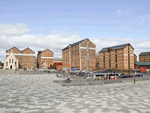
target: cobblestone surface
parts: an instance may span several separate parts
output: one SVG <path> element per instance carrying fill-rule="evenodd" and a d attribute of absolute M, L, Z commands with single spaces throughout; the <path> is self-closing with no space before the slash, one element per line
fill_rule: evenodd
<path fill-rule="evenodd" d="M 64 87 L 57 83 L 53 83 L 53 79 L 57 79 L 53 73 L 48 75 L 4 75 L 0 76 L 0 113 L 105 113 L 103 112 L 110 113 L 150 113 L 150 81 L 142 81 L 135 84 L 131 83 L 124 83 L 112 84 L 92 86 L 74 86 Z"/>

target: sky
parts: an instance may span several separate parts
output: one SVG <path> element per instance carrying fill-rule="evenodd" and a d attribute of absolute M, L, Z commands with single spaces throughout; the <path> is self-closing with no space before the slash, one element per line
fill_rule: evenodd
<path fill-rule="evenodd" d="M 29 47 L 36 52 L 41 51 L 47 49 L 47 48 L 54 52 L 54 58 L 61 58 L 62 54 L 62 49 L 69 44 L 79 41 L 83 39 L 88 38 L 96 45 L 96 53 L 98 53 L 102 48 L 117 45 L 126 43 L 130 43 L 134 47 L 134 51 L 137 56 L 142 52 L 150 51 L 150 6 L 149 8 L 150 1 L 148 0 L 93 0 L 52 0 L 23 0 L 25 1 L 17 0 L 0 0 L 0 61 L 4 62 L 6 55 L 6 51 L 14 46 L 21 50 L 26 49 L 24 48 Z"/>

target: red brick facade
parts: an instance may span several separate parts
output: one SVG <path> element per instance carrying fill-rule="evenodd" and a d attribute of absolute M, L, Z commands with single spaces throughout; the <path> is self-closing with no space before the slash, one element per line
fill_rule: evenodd
<path fill-rule="evenodd" d="M 55 64 L 54 63 L 54 53 L 48 49 L 47 49 L 43 51 L 38 51 L 37 60 L 38 64 L 38 68 L 43 67 L 44 67 L 45 62 L 48 66 Z M 48 68 L 47 66 L 46 68 Z"/>
<path fill-rule="evenodd" d="M 29 48 L 28 47 L 22 51 L 21 52 L 18 48 L 14 47 L 6 51 L 6 59 L 8 57 L 8 53 L 12 52 L 10 51 L 13 50 L 14 55 L 18 60 L 19 64 L 19 68 L 30 68 L 28 69 L 33 68 L 35 68 L 35 52 L 33 51 Z"/>
<path fill-rule="evenodd" d="M 134 69 L 134 48 L 129 44 L 125 44 L 123 45 L 124 47 L 122 48 L 122 45 L 110 47 L 107 48 L 107 51 L 106 48 L 103 48 L 99 53 L 99 68 L 110 69 Z M 116 49 L 111 49 L 111 48 L 115 48 Z"/>
<path fill-rule="evenodd" d="M 86 40 L 83 40 L 73 44 L 71 44 L 64 49 L 62 51 L 62 64 L 65 65 L 69 65 L 70 67 L 71 68 L 81 69 L 80 68 L 82 69 L 80 70 L 87 69 L 87 40 L 89 40 L 89 69 L 95 69 L 96 61 L 96 46 L 88 39 L 84 39 Z M 70 62 L 69 60 L 70 58 Z"/>

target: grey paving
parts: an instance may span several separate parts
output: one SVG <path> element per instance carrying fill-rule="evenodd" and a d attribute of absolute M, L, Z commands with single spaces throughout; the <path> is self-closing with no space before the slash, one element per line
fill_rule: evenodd
<path fill-rule="evenodd" d="M 150 81 L 140 81 L 135 84 L 131 83 L 118 83 L 102 85 L 84 86 L 70 86 L 68 87 L 62 86 L 58 83 L 54 83 L 53 80 L 58 78 L 53 74 L 45 75 L 1 75 L 0 78 L 0 113 L 106 113 L 150 113 Z"/>

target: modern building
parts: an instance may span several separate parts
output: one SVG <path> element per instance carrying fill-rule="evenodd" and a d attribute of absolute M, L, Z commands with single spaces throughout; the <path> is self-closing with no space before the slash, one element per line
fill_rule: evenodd
<path fill-rule="evenodd" d="M 150 62 L 150 52 L 141 52 L 139 55 L 139 62 Z"/>
<path fill-rule="evenodd" d="M 128 43 L 126 44 L 125 44 L 109 47 L 104 48 L 99 51 L 99 68 L 110 69 L 134 69 L 134 48 Z"/>
<path fill-rule="evenodd" d="M 8 50 L 6 50 L 6 59 L 8 57 L 12 50 L 13 55 L 17 58 L 19 64 L 19 68 L 25 68 L 30 69 L 35 67 L 35 52 L 28 47 L 26 49 L 22 50 L 22 51 L 15 47 L 12 48 Z"/>
<path fill-rule="evenodd" d="M 84 40 L 79 41 L 72 44 L 70 44 L 66 47 L 63 49 L 62 50 L 62 64 L 64 69 L 64 66 L 69 66 L 69 69 L 73 68 L 81 70 L 85 69 L 89 70 L 90 69 L 95 69 L 96 61 L 96 46 L 93 42 L 88 39 L 84 39 Z"/>
<path fill-rule="evenodd" d="M 58 58 L 54 58 L 54 64 L 53 64 L 56 70 L 57 69 L 62 70 L 62 59 Z"/>
<path fill-rule="evenodd" d="M 18 69 L 18 59 L 14 56 L 13 51 L 12 49 L 8 56 L 4 61 L 4 64 L 3 69 Z"/>
<path fill-rule="evenodd" d="M 37 65 L 38 68 L 49 68 L 51 64 L 52 66 L 54 62 L 54 53 L 48 49 L 47 49 L 43 51 L 38 51 L 37 60 L 38 64 Z"/>
<path fill-rule="evenodd" d="M 145 68 L 148 69 L 149 68 L 150 70 L 150 62 L 135 62 L 135 69 Z"/>

